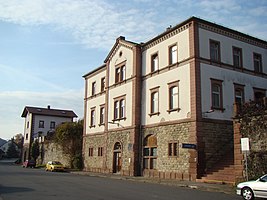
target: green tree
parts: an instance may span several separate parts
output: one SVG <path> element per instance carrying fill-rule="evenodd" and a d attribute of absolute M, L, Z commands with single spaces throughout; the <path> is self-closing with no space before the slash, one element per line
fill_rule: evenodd
<path fill-rule="evenodd" d="M 8 158 L 18 158 L 19 156 L 19 152 L 17 150 L 15 142 L 14 144 L 14 139 L 12 138 L 10 143 L 9 144 L 8 148 L 6 153 Z"/>
<path fill-rule="evenodd" d="M 57 126 L 55 131 L 54 140 L 54 141 L 62 147 L 64 154 L 69 156 L 71 158 L 70 161 L 70 166 L 73 168 L 82 168 L 82 148 L 83 128 L 83 120 L 79 120 L 78 122 L 67 122 Z"/>
<path fill-rule="evenodd" d="M 36 160 L 39 156 L 40 154 L 39 142 L 36 140 L 32 143 L 31 150 L 31 155 L 32 159 Z"/>

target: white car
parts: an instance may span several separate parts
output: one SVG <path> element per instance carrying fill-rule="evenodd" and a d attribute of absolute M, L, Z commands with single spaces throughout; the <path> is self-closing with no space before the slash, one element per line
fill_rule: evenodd
<path fill-rule="evenodd" d="M 251 200 L 255 198 L 256 197 L 263 198 L 267 198 L 267 174 L 265 174 L 265 175 L 255 181 L 250 181 L 239 183 L 237 186 L 236 192 L 237 194 L 242 196 L 245 200 Z"/>

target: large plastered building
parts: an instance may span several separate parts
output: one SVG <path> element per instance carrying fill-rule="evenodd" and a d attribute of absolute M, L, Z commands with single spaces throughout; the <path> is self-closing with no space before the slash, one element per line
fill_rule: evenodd
<path fill-rule="evenodd" d="M 225 27 L 194 17 L 192 17 L 177 25 L 169 28 L 161 34 L 145 43 L 137 43 L 128 41 L 122 36 L 118 38 L 104 61 L 103 65 L 85 75 L 85 93 L 84 106 L 85 110 L 83 152 L 85 170 L 89 171 L 109 173 L 118 173 L 124 175 L 138 175 L 163 178 L 173 178 L 187 180 L 195 180 L 201 178 L 216 169 L 221 165 L 225 166 L 225 171 L 234 170 L 233 161 L 233 127 L 232 123 L 233 103 L 251 100 L 257 100 L 266 96 L 267 82 L 267 42 Z M 225 172 L 225 181 L 234 181 L 232 177 Z"/>

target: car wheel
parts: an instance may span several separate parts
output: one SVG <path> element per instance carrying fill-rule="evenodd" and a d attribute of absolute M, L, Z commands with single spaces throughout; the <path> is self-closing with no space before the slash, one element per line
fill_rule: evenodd
<path fill-rule="evenodd" d="M 243 198 L 246 200 L 253 200 L 254 199 L 254 195 L 253 192 L 250 188 L 246 187 L 247 188 L 243 188 L 241 193 Z"/>

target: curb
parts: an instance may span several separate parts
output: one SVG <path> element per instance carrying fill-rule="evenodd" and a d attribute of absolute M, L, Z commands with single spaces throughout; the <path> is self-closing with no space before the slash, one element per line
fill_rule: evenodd
<path fill-rule="evenodd" d="M 80 175 L 87 176 L 104 178 L 108 178 L 120 180 L 133 181 L 145 183 L 158 184 L 175 187 L 181 187 L 198 190 L 212 192 L 218 192 L 228 194 L 235 194 L 235 189 L 234 187 L 230 185 L 209 183 L 203 183 L 187 181 L 183 181 L 167 179 L 157 179 L 141 177 L 130 177 L 126 176 L 114 175 L 98 173 L 87 172 L 79 171 L 70 171 L 70 173 Z"/>

